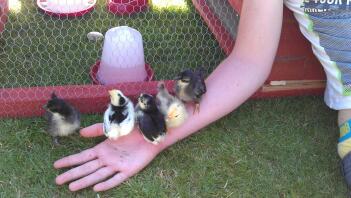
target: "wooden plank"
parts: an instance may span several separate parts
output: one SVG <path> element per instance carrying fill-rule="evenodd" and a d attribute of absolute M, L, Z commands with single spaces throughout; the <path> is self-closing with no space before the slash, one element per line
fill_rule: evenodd
<path fill-rule="evenodd" d="M 0 89 L 0 117 L 26 117 L 41 116 L 44 112 L 42 107 L 49 99 L 53 91 L 56 95 L 66 100 L 77 108 L 81 113 L 102 113 L 106 108 L 109 101 L 108 90 L 113 89 L 119 89 L 127 96 L 134 100 L 142 93 L 146 93 L 155 95 L 157 92 L 157 87 L 158 81 L 151 81 L 148 82 L 123 83 L 114 85 L 102 86 L 104 85 L 81 85 L 59 86 L 36 87 L 18 88 L 8 88 Z M 174 84 L 174 81 L 165 81 L 167 89 L 171 92 Z"/>
<path fill-rule="evenodd" d="M 325 88 L 326 82 L 325 80 L 289 80 L 285 81 L 271 81 L 270 84 L 265 84 L 267 85 L 262 86 L 261 91 L 264 92 L 270 92 L 288 90 L 293 90 L 310 89 L 314 89 Z"/>

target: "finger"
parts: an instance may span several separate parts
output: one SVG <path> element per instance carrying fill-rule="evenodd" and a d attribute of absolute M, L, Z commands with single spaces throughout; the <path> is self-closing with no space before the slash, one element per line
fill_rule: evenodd
<path fill-rule="evenodd" d="M 72 191 L 76 191 L 90 186 L 107 178 L 115 173 L 116 172 L 112 169 L 108 167 L 103 167 L 97 171 L 85 177 L 73 182 L 69 185 L 69 189 Z"/>
<path fill-rule="evenodd" d="M 93 125 L 92 125 L 88 127 L 81 129 L 80 132 L 81 136 L 86 137 L 94 137 L 103 135 L 103 125 L 102 123 L 98 123 Z"/>
<path fill-rule="evenodd" d="M 100 160 L 95 160 L 88 162 L 78 167 L 72 169 L 56 177 L 56 183 L 59 185 L 61 185 L 65 183 L 82 177 L 94 172 L 103 166 L 99 161 Z"/>
<path fill-rule="evenodd" d="M 128 179 L 128 176 L 126 174 L 122 173 L 117 173 L 116 175 L 109 179 L 103 182 L 96 184 L 93 189 L 97 192 L 100 191 L 105 191 L 117 186 Z"/>
<path fill-rule="evenodd" d="M 77 154 L 75 154 L 68 156 L 56 161 L 54 164 L 54 167 L 57 168 L 61 168 L 73 166 L 85 163 L 85 162 L 90 161 L 96 158 L 96 154 L 93 148 L 91 148 L 86 150 L 85 150 Z"/>

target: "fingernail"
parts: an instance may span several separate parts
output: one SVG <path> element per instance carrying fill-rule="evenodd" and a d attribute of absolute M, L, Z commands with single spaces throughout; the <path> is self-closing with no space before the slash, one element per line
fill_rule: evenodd
<path fill-rule="evenodd" d="M 101 190 L 101 188 L 99 188 L 99 185 L 95 185 L 93 188 L 94 191 L 96 192 L 100 192 Z"/>
<path fill-rule="evenodd" d="M 59 164 L 57 160 L 56 162 L 54 162 L 53 166 L 54 164 L 54 168 L 58 169 L 59 168 Z"/>
<path fill-rule="evenodd" d="M 62 185 L 63 184 L 61 180 L 60 182 L 60 176 L 57 176 L 55 180 L 56 184 L 58 185 Z"/>
<path fill-rule="evenodd" d="M 70 183 L 72 184 L 69 184 L 69 190 L 71 191 L 75 191 L 80 190 L 76 188 L 78 187 L 75 187 L 74 183 Z"/>

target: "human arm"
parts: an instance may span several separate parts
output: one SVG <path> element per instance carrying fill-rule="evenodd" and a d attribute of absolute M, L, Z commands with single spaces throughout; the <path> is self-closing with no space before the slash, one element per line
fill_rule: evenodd
<path fill-rule="evenodd" d="M 270 72 L 278 44 L 281 26 L 283 5 L 283 0 L 277 0 L 266 1 L 258 0 L 246 0 L 243 5 L 239 26 L 239 30 L 235 46 L 232 52 L 210 75 L 206 80 L 207 92 L 203 97 L 201 104 L 201 111 L 197 114 L 192 114 L 193 108 L 189 107 L 189 118 L 182 126 L 169 130 L 167 135 L 165 141 L 156 146 L 145 141 L 136 129 L 129 135 L 122 137 L 116 141 L 106 140 L 94 147 L 73 155 L 64 158 L 55 162 L 54 167 L 59 168 L 80 165 L 56 177 L 56 183 L 60 185 L 71 181 L 69 186 L 70 190 L 75 191 L 93 185 L 95 191 L 101 191 L 109 189 L 118 185 L 141 170 L 161 151 L 178 141 L 192 134 L 229 113 L 239 106 L 245 101 L 263 84 Z M 86 137 L 102 135 L 102 124 L 97 124 L 82 130 L 81 134 Z M 111 176 L 112 178 L 106 179 Z"/>
<path fill-rule="evenodd" d="M 203 97 L 201 104 L 201 110 L 199 114 L 191 115 L 185 124 L 178 128 L 172 129 L 167 137 L 165 142 L 160 145 L 161 150 L 188 136 L 211 123 L 231 112 L 239 106 L 245 101 L 264 83 L 270 72 L 272 64 L 274 60 L 280 36 L 282 20 L 283 4 L 282 0 L 263 1 L 261 0 L 249 0 L 244 1 L 239 24 L 239 30 L 234 49 L 230 55 L 214 70 L 206 80 L 207 92 Z"/>

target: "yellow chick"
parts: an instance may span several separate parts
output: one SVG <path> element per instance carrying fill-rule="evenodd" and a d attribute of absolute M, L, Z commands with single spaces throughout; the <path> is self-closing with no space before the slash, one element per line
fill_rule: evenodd
<path fill-rule="evenodd" d="M 158 107 L 161 113 L 165 116 L 165 120 L 167 128 L 172 128 L 177 127 L 184 123 L 188 116 L 188 114 L 185 106 L 182 101 L 175 97 L 170 94 L 169 93 L 165 86 L 164 82 L 162 82 L 158 84 L 158 93 L 156 97 Z"/>

